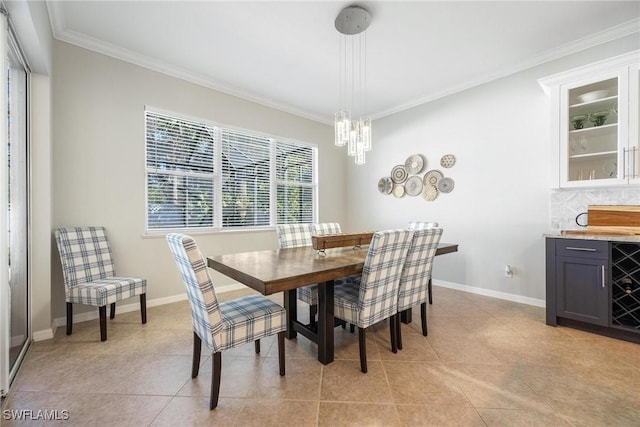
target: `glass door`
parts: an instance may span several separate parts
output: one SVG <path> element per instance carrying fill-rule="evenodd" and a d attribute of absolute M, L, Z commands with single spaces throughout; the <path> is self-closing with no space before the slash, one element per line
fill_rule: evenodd
<path fill-rule="evenodd" d="M 8 283 L 2 282 L 3 305 L 0 309 L 6 312 L 8 321 L 1 324 L 3 340 L 2 353 L 2 389 L 5 394 L 31 341 L 28 250 L 29 246 L 29 181 L 27 105 L 28 76 L 27 67 L 21 56 L 19 48 L 10 31 L 7 39 L 5 81 L 7 116 L 6 128 L 7 132 L 6 147 L 6 162 L 1 170 L 7 181 L 7 191 L 2 193 L 7 202 L 1 204 L 6 207 L 6 239 L 1 239 L 6 245 L 6 258 L 0 262 L 6 263 L 8 272 Z"/>

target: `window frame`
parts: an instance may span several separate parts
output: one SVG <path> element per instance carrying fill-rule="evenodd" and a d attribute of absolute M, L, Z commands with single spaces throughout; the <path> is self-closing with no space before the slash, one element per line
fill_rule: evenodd
<path fill-rule="evenodd" d="M 170 232 L 187 232 L 191 234 L 209 234 L 235 232 L 261 231 L 272 229 L 279 224 L 277 208 L 278 186 L 283 185 L 310 188 L 312 193 L 312 209 L 310 222 L 317 222 L 318 214 L 318 195 L 319 191 L 318 176 L 318 145 L 257 131 L 223 124 L 209 120 L 149 106 L 145 106 L 143 113 L 144 129 L 144 187 L 145 191 L 144 206 L 144 235 L 163 235 Z M 150 167 L 148 163 L 149 157 L 148 136 L 149 130 L 147 120 L 148 114 L 168 117 L 175 120 L 182 120 L 215 129 L 213 136 L 213 171 L 211 175 L 213 180 L 212 199 L 213 205 L 211 215 L 213 216 L 211 226 L 201 227 L 182 227 L 150 228 L 149 204 L 149 175 L 157 172 L 156 168 Z M 224 226 L 222 199 L 223 179 L 222 163 L 223 159 L 223 148 L 222 137 L 223 131 L 242 134 L 259 139 L 269 139 L 269 220 L 267 225 L 231 226 Z M 278 142 L 311 149 L 311 182 L 304 182 L 279 180 L 277 174 L 277 164 L 276 159 Z M 164 173 L 180 176 L 189 176 L 192 172 L 168 171 Z"/>

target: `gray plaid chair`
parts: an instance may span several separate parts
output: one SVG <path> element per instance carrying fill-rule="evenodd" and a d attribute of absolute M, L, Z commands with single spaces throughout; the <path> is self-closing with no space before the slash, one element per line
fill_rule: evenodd
<path fill-rule="evenodd" d="M 398 312 L 402 312 L 420 303 L 421 310 L 422 332 L 424 336 L 427 336 L 427 321 L 426 302 L 428 299 L 428 288 L 431 281 L 431 276 L 433 261 L 443 230 L 440 228 L 425 228 L 414 230 L 413 238 L 402 273 L 399 286 L 398 301 Z M 397 321 L 397 347 L 402 350 L 401 324 Z"/>
<path fill-rule="evenodd" d="M 110 319 L 115 317 L 115 302 L 139 295 L 140 301 L 142 324 L 147 322 L 146 309 L 146 279 L 137 277 L 124 277 L 116 276 L 111 250 L 104 227 L 76 227 L 56 229 L 54 233 L 60 257 L 65 287 L 66 313 L 66 334 L 70 335 L 72 331 L 73 304 L 81 304 L 99 307 L 100 337 L 103 342 L 107 339 L 106 305 L 110 303 Z"/>
<path fill-rule="evenodd" d="M 392 351 L 397 353 L 396 338 L 398 315 L 398 292 L 401 275 L 414 232 L 410 230 L 387 230 L 374 233 L 365 259 L 359 287 L 348 284 L 336 286 L 334 296 L 334 316 L 358 327 L 361 371 L 367 373 L 366 346 L 366 339 L 365 328 L 388 318 L 390 319 L 390 331 Z"/>
<path fill-rule="evenodd" d="M 439 224 L 436 222 L 409 222 L 406 229 L 413 230 L 422 230 L 428 228 L 438 228 Z M 432 304 L 432 286 L 431 279 L 429 279 L 428 288 L 428 300 L 429 304 Z"/>
<path fill-rule="evenodd" d="M 198 377 L 201 349 L 203 341 L 212 353 L 212 378 L 210 398 L 210 409 L 216 408 L 219 395 L 221 372 L 221 351 L 251 342 L 255 343 L 255 352 L 260 353 L 260 339 L 277 334 L 278 338 L 279 372 L 281 376 L 285 376 L 285 354 L 284 341 L 286 326 L 286 313 L 283 307 L 261 295 L 252 295 L 225 302 L 218 303 L 213 284 L 208 272 L 206 263 L 194 239 L 185 235 L 171 233 L 165 236 L 176 263 L 186 290 L 191 309 L 194 343 L 192 365 L 192 378 Z"/>

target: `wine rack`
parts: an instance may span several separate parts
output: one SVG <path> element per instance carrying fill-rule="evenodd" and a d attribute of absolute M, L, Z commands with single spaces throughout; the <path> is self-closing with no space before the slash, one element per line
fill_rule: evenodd
<path fill-rule="evenodd" d="M 613 242 L 611 246 L 611 269 L 612 279 L 611 298 L 612 308 L 611 315 L 612 317 L 611 322 L 613 326 L 636 331 L 640 331 L 640 244 L 635 243 Z"/>

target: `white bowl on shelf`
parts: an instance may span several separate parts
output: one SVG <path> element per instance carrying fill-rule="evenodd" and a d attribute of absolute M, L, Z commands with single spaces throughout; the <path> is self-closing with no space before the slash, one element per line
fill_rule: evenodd
<path fill-rule="evenodd" d="M 587 92 L 587 93 L 577 96 L 577 99 L 582 103 L 595 101 L 604 98 L 608 96 L 610 92 L 609 90 L 597 90 L 595 91 Z"/>

